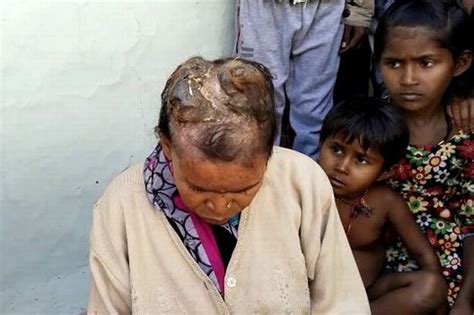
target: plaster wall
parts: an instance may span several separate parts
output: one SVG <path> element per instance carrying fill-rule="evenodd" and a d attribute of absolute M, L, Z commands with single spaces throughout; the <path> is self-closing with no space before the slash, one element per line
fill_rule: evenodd
<path fill-rule="evenodd" d="M 88 266 L 88 238 L 92 206 L 113 177 L 131 164 L 141 163 L 156 143 L 153 131 L 159 112 L 159 95 L 167 77 L 179 62 L 192 55 L 201 55 L 212 58 L 228 55 L 232 52 L 234 0 L 198 1 L 86 1 L 0 1 L 1 66 L 0 141 L 0 238 L 1 314 L 77 314 L 83 311 L 87 301 Z"/>

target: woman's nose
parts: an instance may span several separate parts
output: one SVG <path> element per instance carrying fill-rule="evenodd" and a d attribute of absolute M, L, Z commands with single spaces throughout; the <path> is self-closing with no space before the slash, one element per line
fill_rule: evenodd
<path fill-rule="evenodd" d="M 228 198 L 224 195 L 217 195 L 219 196 L 215 196 L 208 198 L 205 202 L 206 206 L 209 210 L 215 214 L 220 215 L 221 215 L 225 214 L 228 209 L 227 205 L 229 202 Z"/>

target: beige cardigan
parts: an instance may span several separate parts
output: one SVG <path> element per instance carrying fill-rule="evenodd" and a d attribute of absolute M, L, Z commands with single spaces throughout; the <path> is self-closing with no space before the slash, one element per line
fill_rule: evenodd
<path fill-rule="evenodd" d="M 252 313 L 271 314 L 291 313 L 298 314 L 370 314 L 366 293 L 339 219 L 330 185 L 322 170 L 315 162 L 303 155 L 287 149 L 275 148 L 267 169 L 263 185 L 250 206 L 242 211 L 238 241 L 225 274 L 225 295 L 223 299 L 212 283 L 191 257 L 162 212 L 154 208 L 147 199 L 144 188 L 142 165 L 132 167 L 120 174 L 109 186 L 94 208 L 90 250 L 90 266 L 92 275 L 87 313 L 96 314 L 156 314 L 160 313 L 179 314 L 248 314 Z"/>

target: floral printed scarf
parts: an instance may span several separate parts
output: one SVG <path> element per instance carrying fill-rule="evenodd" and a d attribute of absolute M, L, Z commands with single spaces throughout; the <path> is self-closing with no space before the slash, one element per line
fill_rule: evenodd
<path fill-rule="evenodd" d="M 188 210 L 184 204 L 175 185 L 171 169 L 168 161 L 164 155 L 160 143 L 147 158 L 144 165 L 144 176 L 146 189 L 148 198 L 158 211 L 163 211 L 168 220 L 173 224 L 178 235 L 191 256 L 210 279 L 222 295 L 224 288 L 224 278 L 225 270 L 217 243 L 213 233 L 211 227 L 194 213 Z M 237 239 L 237 225 L 234 219 L 221 226 Z"/>

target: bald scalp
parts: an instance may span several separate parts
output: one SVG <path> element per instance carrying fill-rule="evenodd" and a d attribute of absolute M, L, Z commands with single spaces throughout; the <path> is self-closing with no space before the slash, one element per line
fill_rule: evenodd
<path fill-rule="evenodd" d="M 234 161 L 247 165 L 252 164 L 252 160 L 258 155 L 263 155 L 269 158 L 269 152 L 265 149 L 265 145 L 259 140 L 263 138 L 264 131 L 254 123 L 248 124 L 244 124 L 232 122 L 228 122 L 221 124 L 207 124 L 203 126 L 198 124 L 188 125 L 184 128 L 172 128 L 173 145 L 179 153 L 188 152 L 197 155 L 203 155 L 203 157 L 214 160 L 227 162 Z"/>
<path fill-rule="evenodd" d="M 264 154 L 270 156 L 276 131 L 276 121 L 274 108 L 273 87 L 270 74 L 264 66 L 254 62 L 240 59 L 225 59 L 210 61 L 197 57 L 189 60 L 178 67 L 168 80 L 162 95 L 162 105 L 159 124 L 155 130 L 161 134 L 168 137 L 177 150 L 183 151 L 183 147 L 193 146 L 206 157 L 214 160 L 231 161 L 238 160 L 247 164 L 255 154 Z"/>

